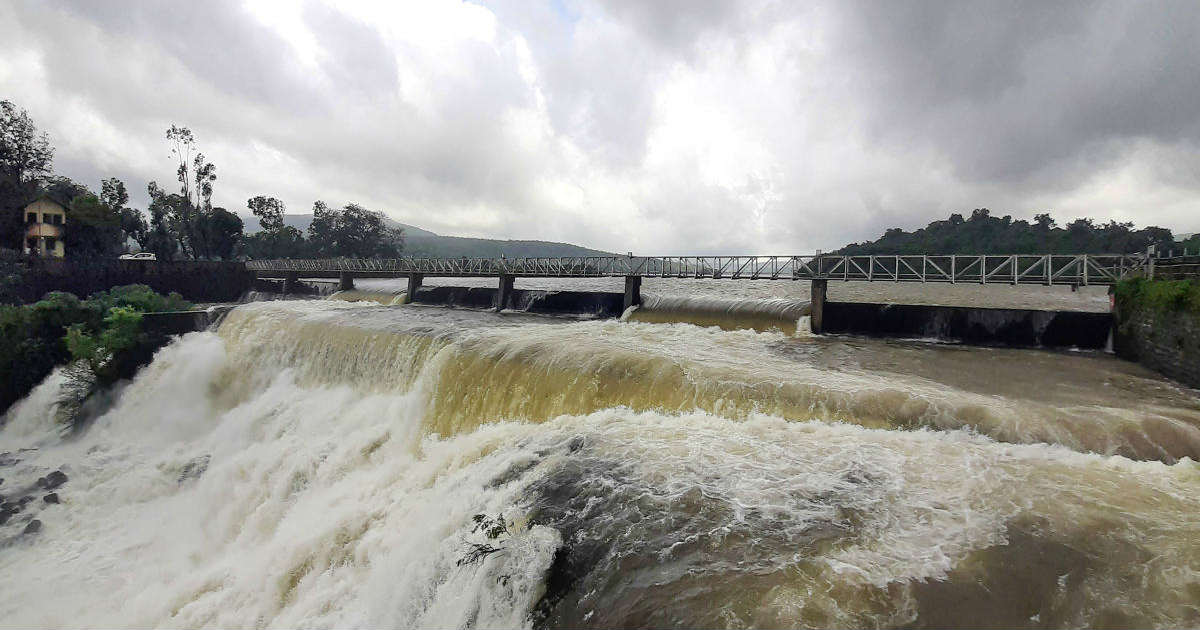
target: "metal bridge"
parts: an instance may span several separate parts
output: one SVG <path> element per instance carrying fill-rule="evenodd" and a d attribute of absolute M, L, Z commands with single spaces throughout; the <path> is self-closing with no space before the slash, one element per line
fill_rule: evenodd
<path fill-rule="evenodd" d="M 791 256 L 619 256 L 495 258 L 431 258 L 284 260 L 247 261 L 247 268 L 261 278 L 341 278 L 344 282 L 355 277 L 399 277 L 420 278 L 425 276 L 462 277 L 555 277 L 696 278 L 749 280 L 798 280 L 1065 285 L 1110 285 L 1130 275 L 1152 275 L 1155 259 L 1147 254 L 1067 255 L 878 255 L 849 256 L 814 254 Z"/>

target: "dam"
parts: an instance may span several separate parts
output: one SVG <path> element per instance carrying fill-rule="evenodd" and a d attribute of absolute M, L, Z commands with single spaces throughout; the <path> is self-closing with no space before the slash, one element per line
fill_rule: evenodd
<path fill-rule="evenodd" d="M 11 626 L 224 627 L 705 627 L 1190 626 L 1200 623 L 1200 468 L 1200 394 L 1098 350 L 1019 349 L 811 332 L 811 281 L 643 277 L 638 308 L 625 309 L 626 280 L 614 277 L 517 277 L 509 308 L 493 311 L 496 277 L 427 277 L 415 290 L 407 277 L 357 277 L 353 289 L 331 286 L 315 299 L 261 299 L 233 307 L 209 329 L 183 334 L 119 391 L 83 432 L 66 436 L 54 419 L 64 375 L 58 371 L 8 414 L 0 431 L 0 493 L 7 500 L 55 470 L 69 478 L 48 504 L 40 496 L 0 528 L 0 620 Z M 831 302 L 1103 313 L 1110 307 L 1105 285 L 830 282 Z M 538 305 L 567 293 L 578 314 Z"/>

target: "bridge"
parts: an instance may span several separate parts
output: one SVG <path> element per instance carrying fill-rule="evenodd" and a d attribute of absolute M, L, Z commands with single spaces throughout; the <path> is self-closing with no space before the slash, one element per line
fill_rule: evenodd
<path fill-rule="evenodd" d="M 515 278 L 575 278 L 624 277 L 625 281 L 625 308 L 641 303 L 640 287 L 643 278 L 692 278 L 745 280 L 810 280 L 813 330 L 819 332 L 828 281 L 1067 285 L 1071 286 L 1110 285 L 1130 275 L 1152 275 L 1155 259 L 1149 254 L 1061 255 L 870 255 L 853 256 L 820 254 L 784 256 L 609 256 L 493 258 L 292 259 L 248 261 L 246 267 L 258 277 L 283 279 L 284 293 L 301 278 L 338 278 L 341 290 L 352 289 L 354 277 L 408 278 L 408 295 L 414 295 L 425 277 L 497 277 L 498 283 L 497 305 L 506 304 Z"/>

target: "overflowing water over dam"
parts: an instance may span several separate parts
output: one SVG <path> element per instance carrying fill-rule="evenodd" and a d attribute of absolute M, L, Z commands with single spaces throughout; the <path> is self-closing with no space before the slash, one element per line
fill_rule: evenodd
<path fill-rule="evenodd" d="M 78 435 L 64 437 L 53 419 L 59 372 L 10 412 L 0 433 L 0 495 L 15 496 L 17 485 L 61 469 L 69 477 L 56 504 L 31 504 L 0 528 L 0 622 L 7 626 L 198 627 L 947 627 L 1196 626 L 1200 612 L 1200 394 L 1100 352 L 1049 351 L 807 334 L 805 283 L 740 283 L 735 294 L 713 281 L 646 281 L 644 304 L 621 317 L 596 318 L 586 307 L 570 317 L 539 314 L 537 305 L 566 291 L 618 294 L 618 280 L 521 280 L 522 308 L 498 313 L 460 304 L 454 309 L 408 300 L 401 281 L 373 280 L 329 299 L 251 302 L 235 308 L 213 330 L 183 335 L 114 396 L 112 407 Z M 975 306 L 1107 309 L 1104 290 L 1072 292 L 1063 287 L 846 288 L 845 299 L 885 303 L 890 291 L 927 291 L 927 301 Z M 31 517 L 43 523 L 39 532 L 21 535 Z"/>

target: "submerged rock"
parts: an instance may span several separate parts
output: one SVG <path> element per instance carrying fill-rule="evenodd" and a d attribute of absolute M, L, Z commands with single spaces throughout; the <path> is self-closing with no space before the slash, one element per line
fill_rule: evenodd
<path fill-rule="evenodd" d="M 38 485 L 47 490 L 53 490 L 59 487 L 68 481 L 67 475 L 60 470 L 56 470 L 45 477 L 38 479 Z"/>
<path fill-rule="evenodd" d="M 35 519 L 28 523 L 23 531 L 24 534 L 31 534 L 39 532 L 42 527 L 42 521 Z"/>
<path fill-rule="evenodd" d="M 57 493 L 51 493 L 43 496 L 43 501 L 48 504 L 59 504 L 60 500 Z"/>

